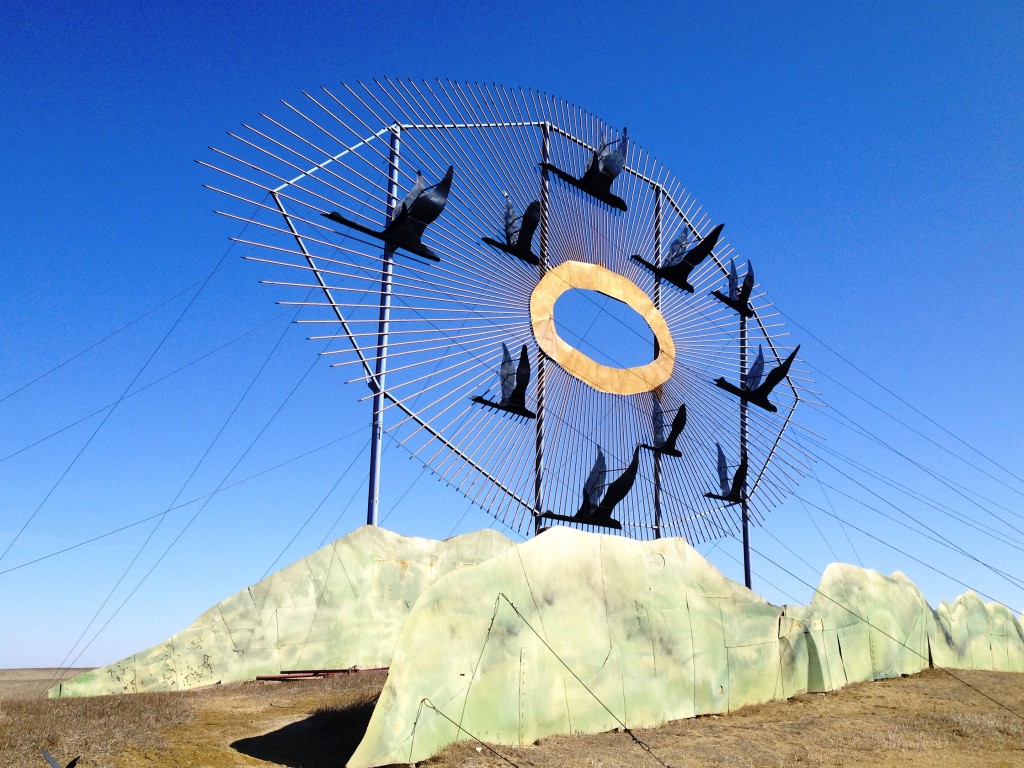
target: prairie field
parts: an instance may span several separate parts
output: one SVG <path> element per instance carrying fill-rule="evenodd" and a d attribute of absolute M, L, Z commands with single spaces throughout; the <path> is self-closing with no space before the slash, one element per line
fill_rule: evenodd
<path fill-rule="evenodd" d="M 908 768 L 942 765 L 985 767 L 1024 766 L 1024 676 L 1012 673 L 955 671 L 956 678 L 934 668 L 912 677 L 856 684 L 836 692 L 802 695 L 790 700 L 748 707 L 729 714 L 676 721 L 651 730 L 544 738 L 529 747 L 493 746 L 464 741 L 421 765 L 427 768 L 478 768 L 514 765 L 541 768 L 584 768 L 668 765 L 672 767 L 878 766 Z M 182 692 L 51 700 L 42 697 L 54 670 L 0 670 L 0 766 L 46 768 L 38 747 L 45 746 L 63 765 L 80 754 L 79 768 L 182 768 L 190 766 L 325 768 L 343 766 L 361 738 L 387 674 L 381 670 L 292 682 L 246 682 Z"/>

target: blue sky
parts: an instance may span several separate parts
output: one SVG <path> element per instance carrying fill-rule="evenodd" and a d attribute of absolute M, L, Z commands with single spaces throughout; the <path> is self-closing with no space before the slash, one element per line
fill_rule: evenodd
<path fill-rule="evenodd" d="M 558 95 L 620 126 L 668 166 L 725 229 L 781 310 L 830 410 L 800 414 L 854 481 L 821 464 L 797 493 L 956 579 L 952 580 L 793 499 L 755 530 L 754 586 L 772 601 L 807 600 L 823 566 L 834 558 L 910 574 L 933 603 L 973 586 L 1021 611 L 1024 592 L 983 565 L 1019 574 L 1020 552 L 886 490 L 877 492 L 978 557 L 952 555 L 823 485 L 869 499 L 848 459 L 886 474 L 1019 542 L 1024 483 L 979 456 L 848 367 L 835 350 L 944 427 L 1018 475 L 1024 475 L 1019 395 L 1024 369 L 1014 336 L 1024 237 L 1024 13 L 1019 4 L 646 3 L 633 6 L 506 3 L 474 6 L 396 2 L 170 6 L 41 4 L 0 9 L 5 44 L 0 52 L 0 151 L 7 182 L 0 218 L 3 324 L 0 336 L 0 551 L 31 521 L 0 563 L 0 572 L 154 514 L 327 444 L 320 451 L 216 495 L 186 530 L 197 504 L 171 512 L 120 586 L 114 587 L 152 528 L 149 522 L 60 556 L 0 574 L 0 667 L 103 664 L 164 639 L 214 603 L 362 522 L 368 407 L 285 318 L 260 273 L 227 239 L 239 230 L 210 212 L 220 202 L 201 186 L 212 179 L 193 160 L 226 143 L 224 134 L 303 90 L 378 76 L 442 77 L 529 87 Z M 398 532 L 441 537 L 493 523 L 398 451 L 388 451 L 382 506 Z M 846 418 L 964 490 L 962 496 L 846 427 Z M 79 424 L 75 422 L 117 400 L 139 371 L 138 389 L 254 329 L 239 341 Z M 700 546 L 729 577 L 740 578 L 735 541 Z M 19 388 L 157 306 L 161 309 L 29 387 Z M 269 354 L 268 364 L 205 460 L 199 460 Z M 94 641 L 93 636 L 166 549 L 167 554 Z M 295 385 L 298 389 L 248 453 L 242 454 Z M 197 283 L 223 262 L 183 316 Z M 895 415 L 944 449 L 880 413 Z M 784 539 L 806 564 L 772 539 Z"/>

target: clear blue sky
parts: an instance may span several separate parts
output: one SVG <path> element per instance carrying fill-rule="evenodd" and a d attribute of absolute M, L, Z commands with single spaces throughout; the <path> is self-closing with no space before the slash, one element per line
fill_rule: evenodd
<path fill-rule="evenodd" d="M 362 523 L 368 406 L 286 321 L 256 268 L 227 243 L 238 228 L 210 213 L 220 201 L 200 186 L 212 179 L 192 161 L 225 142 L 224 133 L 305 89 L 377 76 L 442 77 L 532 87 L 569 100 L 620 126 L 667 165 L 726 230 L 783 312 L 797 341 L 830 410 L 800 415 L 841 458 L 820 454 L 866 484 L 850 459 L 947 503 L 972 523 L 992 526 L 1021 547 L 1024 482 L 993 466 L 865 380 L 812 338 L 816 337 L 1015 474 L 1024 475 L 1020 394 L 1024 368 L 1015 332 L 1024 267 L 1024 10 L 1019 3 L 954 4 L 712 3 L 575 4 L 315 3 L 210 6 L 7 4 L 0 10 L 0 155 L 7 185 L 0 212 L 2 326 L 0 401 L 0 552 L 35 517 L 0 563 L 0 572 L 168 508 L 215 489 L 299 380 L 296 393 L 226 482 L 230 484 L 349 434 L 313 455 L 218 494 L 75 664 L 102 665 L 168 637 L 214 603 L 262 577 L 309 516 L 316 512 L 275 568 Z M 0 574 L 0 667 L 58 665 L 102 626 L 198 509 L 195 504 L 172 512 L 104 609 L 100 607 L 152 528 L 149 522 L 59 557 Z M 755 587 L 774 602 L 807 601 L 823 566 L 835 558 L 911 575 L 933 604 L 962 592 L 963 586 L 794 499 L 755 530 Z M 1021 552 L 877 486 L 879 494 L 976 555 L 975 561 L 936 547 L 828 488 L 840 488 L 892 513 L 892 509 L 822 463 L 798 494 L 1020 612 L 1024 592 L 985 565 L 1020 575 Z M 382 506 L 388 527 L 403 533 L 441 537 L 493 523 L 397 451 L 388 452 Z M 210 272 L 226 253 L 228 257 L 137 381 L 136 390 L 259 326 L 247 337 L 124 401 L 86 446 L 107 410 L 29 447 L 118 399 L 195 293 L 179 295 Z M 960 495 L 844 427 L 847 418 L 965 490 Z M 282 334 L 283 339 L 238 412 L 188 485 L 188 476 Z M 176 300 L 30 387 L 18 388 L 176 295 Z M 727 575 L 741 579 L 736 542 L 700 546 Z M 890 411 L 948 449 L 948 453 L 896 424 L 873 407 Z M 957 456 L 967 456 L 999 481 L 968 468 Z M 784 539 L 806 564 L 771 538 Z"/>

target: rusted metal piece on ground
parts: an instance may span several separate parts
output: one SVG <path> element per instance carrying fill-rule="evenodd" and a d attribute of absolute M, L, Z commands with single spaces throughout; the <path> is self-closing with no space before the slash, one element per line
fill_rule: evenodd
<path fill-rule="evenodd" d="M 351 668 L 312 670 L 282 670 L 278 675 L 262 675 L 256 676 L 255 681 L 280 681 L 284 682 L 308 679 L 316 679 L 364 672 L 387 671 L 389 667 L 372 667 L 368 668 L 352 667 Z"/>

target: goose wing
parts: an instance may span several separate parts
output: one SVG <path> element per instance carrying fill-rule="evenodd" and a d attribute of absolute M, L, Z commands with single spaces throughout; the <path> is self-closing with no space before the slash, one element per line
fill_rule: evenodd
<path fill-rule="evenodd" d="M 41 754 L 49 765 L 53 768 L 65 768 L 65 766 L 62 766 L 44 747 L 40 747 Z M 74 768 L 74 767 L 78 762 L 81 756 L 77 756 L 67 764 L 66 768 Z"/>
<path fill-rule="evenodd" d="M 688 227 L 684 226 L 683 230 L 670 245 L 667 253 L 662 262 L 662 267 L 667 267 L 674 266 L 682 262 L 690 246 L 695 239 L 695 235 Z"/>
<path fill-rule="evenodd" d="M 700 264 L 713 250 L 717 243 L 723 228 L 725 224 L 720 224 L 715 227 L 706 235 L 701 238 L 698 242 L 691 246 L 684 256 L 684 262 L 689 266 L 691 270 Z"/>
<path fill-rule="evenodd" d="M 601 497 L 601 493 L 604 487 L 604 476 L 606 472 L 606 467 L 605 456 L 599 444 L 597 450 L 597 457 L 593 466 L 584 484 L 583 491 L 584 503 L 595 507 L 599 504 Z"/>
<path fill-rule="evenodd" d="M 515 386 L 509 397 L 509 403 L 521 407 L 525 407 L 525 397 L 531 374 L 528 350 L 527 345 L 523 344 L 521 350 L 515 377 Z"/>
<path fill-rule="evenodd" d="M 509 351 L 504 341 L 502 344 L 502 362 L 500 368 L 501 389 L 502 393 L 501 398 L 501 404 L 506 405 L 515 387 L 516 381 L 515 368 Z"/>
<path fill-rule="evenodd" d="M 788 374 L 790 368 L 800 347 L 798 345 L 782 364 L 773 369 L 767 374 L 763 385 L 766 395 L 770 393 Z"/>
<path fill-rule="evenodd" d="M 672 420 L 671 429 L 667 441 L 673 445 L 673 446 L 685 427 L 687 418 L 686 404 L 682 403 L 674 416 Z"/>
<path fill-rule="evenodd" d="M 743 497 L 748 469 L 747 457 L 744 455 L 734 475 L 731 486 L 728 490 L 728 494 L 732 499 L 741 500 Z"/>
<path fill-rule="evenodd" d="M 622 473 L 615 480 L 610 483 L 600 506 L 605 514 L 610 515 L 616 505 L 624 499 L 631 489 L 635 481 L 639 465 L 639 445 L 634 450 L 631 462 Z"/>
<path fill-rule="evenodd" d="M 419 199 L 426 187 L 426 183 L 424 178 L 419 170 L 417 170 L 415 183 L 409 190 L 399 206 L 394 217 L 397 220 L 400 216 L 407 215 L 415 202 Z"/>
<path fill-rule="evenodd" d="M 743 389 L 747 391 L 751 391 L 755 390 L 760 386 L 762 378 L 764 366 L 764 359 L 762 347 L 759 345 L 758 355 L 748 369 L 743 381 Z"/>
<path fill-rule="evenodd" d="M 534 234 L 539 224 L 540 218 L 540 201 L 532 201 L 527 207 L 522 217 L 516 241 L 509 245 L 514 245 L 525 250 L 529 250 L 531 246 Z"/>
<path fill-rule="evenodd" d="M 748 259 L 745 275 L 737 297 L 741 301 L 745 303 L 750 299 L 755 282 L 755 277 L 753 268 L 751 263 Z"/>
<path fill-rule="evenodd" d="M 735 301 L 738 297 L 738 275 L 734 259 L 730 259 L 730 270 L 727 278 L 728 284 L 728 294 L 729 298 Z"/>
<path fill-rule="evenodd" d="M 509 246 L 513 246 L 516 242 L 519 236 L 520 231 L 519 216 L 508 194 L 505 190 L 500 190 L 505 202 L 504 219 L 504 226 L 506 242 Z"/>
<path fill-rule="evenodd" d="M 599 151 L 598 156 L 599 169 L 604 174 L 615 178 L 623 170 L 628 149 L 628 129 L 624 127 L 621 138 L 617 142 L 611 141 L 604 143 Z"/>
<path fill-rule="evenodd" d="M 654 393 L 653 400 L 653 409 L 652 413 L 653 431 L 653 443 L 655 447 L 660 447 L 664 445 L 667 439 L 665 417 L 659 396 Z"/>
<path fill-rule="evenodd" d="M 402 204 L 400 215 L 405 214 L 400 222 L 397 218 L 394 224 L 401 224 L 407 227 L 415 234 L 417 238 L 422 237 L 425 227 L 435 220 L 442 212 L 447 202 L 453 177 L 453 167 L 450 165 L 443 179 L 432 186 L 424 187 L 422 177 L 418 172 L 417 182 Z"/>
<path fill-rule="evenodd" d="M 717 451 L 717 468 L 721 492 L 722 495 L 727 495 L 730 489 L 730 482 L 726 458 L 721 448 L 720 444 L 716 443 Z"/>

